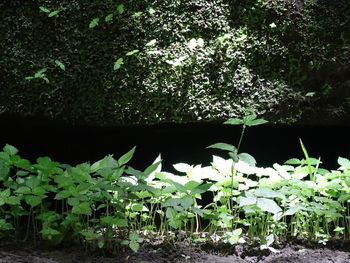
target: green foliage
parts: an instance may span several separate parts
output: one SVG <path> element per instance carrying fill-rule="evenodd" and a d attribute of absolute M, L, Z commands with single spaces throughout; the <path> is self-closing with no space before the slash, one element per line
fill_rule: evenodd
<path fill-rule="evenodd" d="M 235 1 L 231 3 L 222 0 L 208 1 L 127 1 L 118 2 L 51 0 L 37 4 L 15 0 L 6 0 L 1 7 L 0 15 L 4 18 L 0 26 L 3 37 L 0 47 L 1 53 L 1 88 L 0 95 L 3 99 L 1 112 L 23 115 L 40 113 L 41 115 L 64 119 L 73 123 L 77 121 L 103 125 L 170 122 L 182 122 L 225 119 L 243 116 L 246 109 L 251 107 L 258 114 L 274 121 L 289 122 L 299 119 L 303 111 L 317 109 L 313 103 L 335 96 L 335 90 L 344 89 L 342 79 L 332 78 L 322 79 L 324 69 L 334 64 L 347 63 L 349 35 L 346 30 L 347 9 L 339 7 L 345 0 L 332 7 L 311 1 L 299 8 L 284 1 Z M 345 96 L 338 96 L 337 104 L 345 109 Z M 46 67 L 47 72 L 35 77 L 33 72 Z M 64 68 L 56 63 L 57 59 L 65 65 L 65 70 L 54 70 Z M 13 9 L 18 14 L 13 21 Z"/>

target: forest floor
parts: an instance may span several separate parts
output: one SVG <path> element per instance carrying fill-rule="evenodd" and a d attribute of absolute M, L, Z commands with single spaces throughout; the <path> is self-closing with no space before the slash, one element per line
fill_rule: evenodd
<path fill-rule="evenodd" d="M 193 263 L 198 262 L 242 263 L 246 262 L 251 263 L 337 263 L 350 263 L 350 241 L 342 241 L 339 240 L 330 242 L 326 246 L 320 245 L 310 244 L 304 241 L 295 241 L 274 247 L 280 252 L 274 254 L 268 250 L 261 251 L 258 247 L 239 245 L 232 246 L 226 245 L 215 246 L 211 244 L 197 245 L 191 245 L 185 242 L 170 245 L 166 244 L 155 246 L 147 245 L 143 245 L 137 253 L 127 250 L 121 253 L 113 255 L 105 255 L 88 253 L 81 249 L 72 247 L 57 249 L 45 249 L 35 246 L 27 244 L 20 244 L 4 241 L 0 242 L 0 263 L 15 263 L 73 263 L 82 262 L 91 263 L 95 262 L 114 263 L 118 262 L 125 263 L 133 262 L 138 263 L 165 262 L 189 262 Z"/>

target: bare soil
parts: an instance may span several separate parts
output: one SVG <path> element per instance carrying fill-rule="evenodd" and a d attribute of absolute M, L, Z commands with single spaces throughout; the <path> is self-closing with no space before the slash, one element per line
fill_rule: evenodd
<path fill-rule="evenodd" d="M 148 263 L 155 262 L 159 263 L 176 262 L 182 263 L 189 262 L 193 263 L 197 262 L 224 263 L 245 263 L 243 262 L 253 263 L 350 263 L 350 241 L 344 241 L 338 240 L 329 242 L 326 246 L 313 244 L 300 240 L 295 240 L 275 247 L 280 253 L 273 253 L 268 250 L 261 251 L 257 246 L 235 245 L 237 246 L 207 244 L 199 246 L 183 242 L 175 244 L 164 244 L 156 246 L 148 245 L 143 245 L 137 253 L 128 250 L 112 255 L 89 253 L 79 248 L 69 247 L 58 249 L 45 249 L 32 245 L 9 242 L 4 241 L 0 242 L 0 263 L 12 263 L 16 262 L 21 263 L 72 263 L 83 262 L 90 263 L 95 262 L 114 263 L 118 262 L 125 263 L 133 262 L 138 263 Z"/>

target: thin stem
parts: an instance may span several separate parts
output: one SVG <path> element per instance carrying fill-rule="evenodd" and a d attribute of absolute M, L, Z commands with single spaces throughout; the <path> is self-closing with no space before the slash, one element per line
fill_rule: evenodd
<path fill-rule="evenodd" d="M 242 141 L 245 131 L 246 125 L 243 125 L 242 128 L 242 130 L 239 141 L 237 148 L 237 152 L 238 154 Z"/>

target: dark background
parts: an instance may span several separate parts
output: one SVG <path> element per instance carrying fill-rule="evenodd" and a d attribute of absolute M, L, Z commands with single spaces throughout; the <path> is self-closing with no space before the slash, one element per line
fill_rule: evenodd
<path fill-rule="evenodd" d="M 144 169 L 154 161 L 158 154 L 162 154 L 164 170 L 172 172 L 172 164 L 183 162 L 191 164 L 198 164 L 209 165 L 213 154 L 227 158 L 226 152 L 212 149 L 205 149 L 208 145 L 219 142 L 237 144 L 241 130 L 241 126 L 224 125 L 220 123 L 210 124 L 203 124 L 140 126 L 117 128 L 100 128 L 85 126 L 70 126 L 48 120 L 18 119 L 7 119 L 1 118 L 0 145 L 1 149 L 6 143 L 13 145 L 19 149 L 21 157 L 26 158 L 33 162 L 40 156 L 48 156 L 53 160 L 74 165 L 87 161 L 94 162 L 111 153 L 117 158 L 136 145 L 137 149 L 130 165 L 137 169 Z M 265 124 L 261 126 L 247 127 L 241 148 L 241 152 L 248 152 L 256 158 L 259 166 L 271 166 L 274 162 L 282 163 L 291 157 L 304 158 L 298 139 L 302 139 L 311 157 L 319 158 L 323 161 L 322 167 L 329 169 L 338 169 L 337 160 L 338 156 L 350 158 L 349 145 L 350 127 L 334 126 L 282 126 Z"/>

